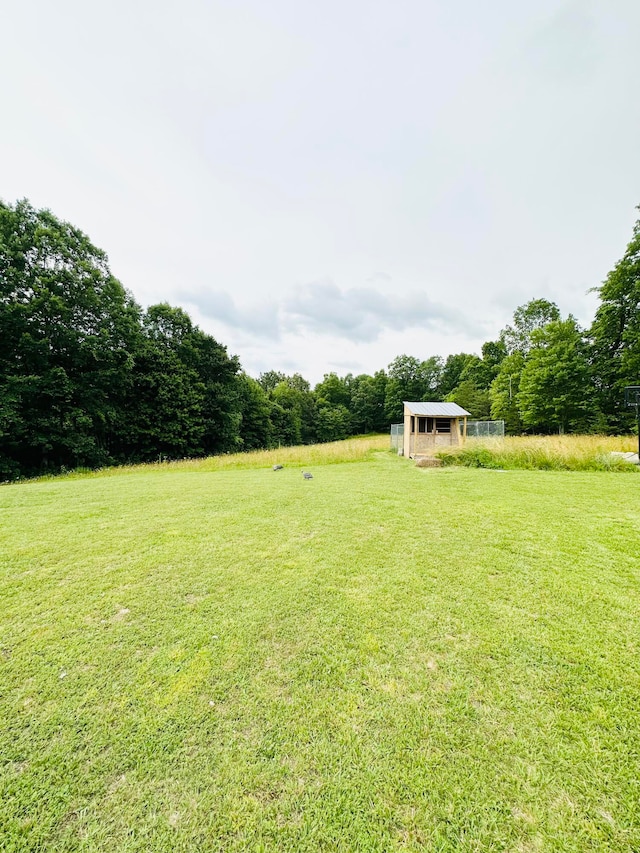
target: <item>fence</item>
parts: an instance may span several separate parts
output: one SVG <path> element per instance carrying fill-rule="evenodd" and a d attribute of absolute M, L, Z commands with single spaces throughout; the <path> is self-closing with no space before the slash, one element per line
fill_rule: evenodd
<path fill-rule="evenodd" d="M 497 438 L 504 437 L 505 433 L 505 424 L 504 420 L 487 421 L 469 420 L 467 423 L 467 437 L 472 438 Z M 390 430 L 390 449 L 398 451 L 403 450 L 404 423 L 392 424 Z M 463 429 L 463 424 L 461 420 L 460 425 L 461 434 Z"/>
<path fill-rule="evenodd" d="M 391 440 L 390 449 L 398 451 L 403 448 L 404 424 L 403 423 L 399 424 L 391 424 L 390 442 Z"/>
<path fill-rule="evenodd" d="M 505 424 L 504 420 L 487 421 L 469 420 L 467 423 L 467 437 L 472 438 L 497 438 L 504 437 L 505 431 Z"/>

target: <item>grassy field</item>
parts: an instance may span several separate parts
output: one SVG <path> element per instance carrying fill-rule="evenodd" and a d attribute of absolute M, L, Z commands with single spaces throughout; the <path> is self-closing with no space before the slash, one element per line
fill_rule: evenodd
<path fill-rule="evenodd" d="M 605 472 L 505 471 L 459 468 L 422 469 L 383 450 L 389 439 L 353 442 L 344 462 L 337 447 L 329 464 L 290 451 L 238 461 L 173 464 L 0 487 L 0 848 L 5 853 L 36 851 L 339 851 L 616 851 L 640 850 L 640 478 Z M 309 465 L 315 479 L 304 482 L 299 467 Z M 284 471 L 269 468 L 284 458 Z"/>
<path fill-rule="evenodd" d="M 503 438 L 481 439 L 468 439 L 464 446 L 449 450 L 433 450 L 445 464 L 500 469 L 597 471 L 608 471 L 613 470 L 630 473 L 638 473 L 638 466 L 611 456 L 611 452 L 638 452 L 638 439 L 630 436 L 575 435 L 556 435 L 552 436 L 508 436 Z"/>

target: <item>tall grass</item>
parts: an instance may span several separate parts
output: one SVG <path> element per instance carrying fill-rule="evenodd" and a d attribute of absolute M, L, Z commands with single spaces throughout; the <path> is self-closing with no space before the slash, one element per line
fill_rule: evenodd
<path fill-rule="evenodd" d="M 389 439 L 387 435 L 374 435 L 358 437 L 340 441 L 320 444 L 295 446 L 208 457 L 204 459 L 185 460 L 168 464 L 186 470 L 209 471 L 235 469 L 249 469 L 270 467 L 274 464 L 289 465 L 295 467 L 301 467 L 324 464 L 333 464 L 364 461 L 370 457 L 373 452 L 388 449 Z"/>
<path fill-rule="evenodd" d="M 374 452 L 388 449 L 390 438 L 386 435 L 369 435 L 355 437 L 345 440 L 319 444 L 281 447 L 276 449 L 260 450 L 192 459 L 162 461 L 101 469 L 97 471 L 85 469 L 75 470 L 62 475 L 46 475 L 35 480 L 45 481 L 62 476 L 68 479 L 89 478 L 99 476 L 116 476 L 123 473 L 158 472 L 171 470 L 180 471 L 208 472 L 221 470 L 269 468 L 276 464 L 295 467 L 309 467 L 314 465 L 359 462 L 369 459 Z"/>
<path fill-rule="evenodd" d="M 492 439 L 468 439 L 464 447 L 437 451 L 436 456 L 446 465 L 454 465 L 498 469 L 578 470 L 586 471 L 607 470 L 637 472 L 638 467 L 622 459 L 610 456 L 612 452 L 628 452 L 637 450 L 637 438 L 632 436 L 570 435 L 552 436 L 523 436 Z"/>

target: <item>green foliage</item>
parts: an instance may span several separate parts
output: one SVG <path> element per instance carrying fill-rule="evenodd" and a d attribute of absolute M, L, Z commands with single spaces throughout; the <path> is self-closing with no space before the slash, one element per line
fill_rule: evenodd
<path fill-rule="evenodd" d="M 271 424 L 270 432 L 271 436 L 270 441 L 275 445 L 284 445 L 309 444 L 316 440 L 316 403 L 308 382 L 298 373 L 288 376 L 274 370 L 260 375 L 258 382 L 266 392 L 271 406 L 270 416 Z"/>
<path fill-rule="evenodd" d="M 633 228 L 633 237 L 623 257 L 616 265 L 598 291 L 601 300 L 590 332 L 593 345 L 593 367 L 599 402 L 608 429 L 615 431 L 628 431 L 633 425 L 634 417 L 632 412 L 624 406 L 623 393 L 625 385 L 640 384 L 640 219 Z"/>
<path fill-rule="evenodd" d="M 268 371 L 260 374 L 257 380 L 263 389 L 267 392 L 273 391 L 274 389 L 279 383 L 288 381 L 284 373 L 276 371 Z"/>
<path fill-rule="evenodd" d="M 296 373 L 293 377 L 287 378 L 277 384 L 270 394 L 270 398 L 273 404 L 272 416 L 274 439 L 277 443 L 286 445 L 307 444 L 313 442 L 316 437 L 315 419 L 316 415 L 316 404 L 308 384 Z"/>
<path fill-rule="evenodd" d="M 506 432 L 510 434 L 519 434 L 523 427 L 517 400 L 521 375 L 525 362 L 525 357 L 523 353 L 517 350 L 502 361 L 497 375 L 490 387 L 491 417 L 496 420 L 504 420 Z"/>
<path fill-rule="evenodd" d="M 495 379 L 502 363 L 508 354 L 506 346 L 501 339 L 496 341 L 488 341 L 483 344 L 481 349 L 482 353 L 483 373 L 484 383 L 481 387 L 489 387 L 490 383 Z"/>
<path fill-rule="evenodd" d="M 259 375 L 258 381 L 265 391 L 270 392 L 274 390 L 277 385 L 283 383 L 295 390 L 305 393 L 310 392 L 310 385 L 298 372 L 290 376 L 277 371 L 268 371 Z"/>
<path fill-rule="evenodd" d="M 110 460 L 121 422 L 120 413 L 130 383 L 134 357 L 140 338 L 138 308 L 109 270 L 106 257 L 81 231 L 55 218 L 49 211 L 36 211 L 24 200 L 11 207 L 0 202 L 0 456 L 3 473 L 34 473 L 41 469 L 104 464 Z"/>
<path fill-rule="evenodd" d="M 240 401 L 240 437 L 243 450 L 254 450 L 271 447 L 274 441 L 274 427 L 271 419 L 272 405 L 267 394 L 260 383 L 243 373 L 238 378 L 238 385 Z"/>
<path fill-rule="evenodd" d="M 490 406 L 489 391 L 479 387 L 471 380 L 467 379 L 462 381 L 453 392 L 446 397 L 447 401 L 456 403 L 469 412 L 474 419 L 484 420 L 489 418 L 490 414 Z"/>
<path fill-rule="evenodd" d="M 384 369 L 376 372 L 374 376 L 360 375 L 354 379 L 351 390 L 351 403 L 350 407 L 354 432 L 363 433 L 389 431 L 389 421 L 386 416 L 385 411 L 386 388 L 388 380 Z"/>
<path fill-rule="evenodd" d="M 560 313 L 556 305 L 545 299 L 535 299 L 517 308 L 514 313 L 513 325 L 509 325 L 501 332 L 500 339 L 495 342 L 487 342 L 483 347 L 483 356 L 487 366 L 487 379 L 491 376 L 490 391 L 491 418 L 505 421 L 505 426 L 507 434 L 519 434 L 525 428 L 518 396 L 521 378 L 536 332 L 542 329 L 550 322 L 560 320 Z"/>
<path fill-rule="evenodd" d="M 78 229 L 22 201 L 13 206 L 0 203 L 0 480 L 71 468 L 232 452 L 241 447 L 253 449 L 333 440 L 350 434 L 381 430 L 403 418 L 403 400 L 453 400 L 479 418 L 505 419 L 508 432 L 597 429 L 607 431 L 627 431 L 634 427 L 633 413 L 623 405 L 623 386 L 640 383 L 640 220 L 625 254 L 599 290 L 601 301 L 587 342 L 571 318 L 562 322 L 556 304 L 537 298 L 515 309 L 513 322 L 502 331 L 499 340 L 484 342 L 481 356 L 465 353 L 424 359 L 402 354 L 374 376 L 328 373 L 312 392 L 303 376 L 270 370 L 260 375 L 257 383 L 240 372 L 239 360 L 197 327 L 183 310 L 164 304 L 142 311 L 108 269 L 107 257 Z"/>
<path fill-rule="evenodd" d="M 316 432 L 318 440 L 322 442 L 328 442 L 335 441 L 347 438 L 351 433 L 351 416 L 349 411 L 346 406 L 340 405 L 324 405 L 321 401 L 318 405 L 316 419 Z"/>
<path fill-rule="evenodd" d="M 517 400 L 523 424 L 540 432 L 556 431 L 587 431 L 594 419 L 594 402 L 586 344 L 583 336 L 574 318 L 570 317 L 565 321 L 556 320 L 533 332 L 531 338 L 532 346 L 522 371 Z"/>
<path fill-rule="evenodd" d="M 442 450 L 437 452 L 436 457 L 442 461 L 444 465 L 459 465 L 472 468 L 483 468 L 496 469 L 502 467 L 499 462 L 494 453 L 484 447 L 465 447 L 459 450 Z"/>
<path fill-rule="evenodd" d="M 504 419 L 508 434 L 516 434 L 527 428 L 542 432 L 586 431 L 598 423 L 598 413 L 594 405 L 592 376 L 587 343 L 572 316 L 562 322 L 556 304 L 541 299 L 534 300 L 515 310 L 513 326 L 507 326 L 500 337 L 509 354 L 501 360 L 490 390 L 491 416 L 495 419 Z"/>
<path fill-rule="evenodd" d="M 239 358 L 228 354 L 226 347 L 196 327 L 193 331 L 190 342 L 193 352 L 193 365 L 204 388 L 204 395 L 202 412 L 205 426 L 204 437 L 204 452 L 208 454 L 234 451 L 242 442 L 242 437 L 240 433 L 242 414 L 241 394 L 242 388 L 237 378 L 240 367 Z"/>
<path fill-rule="evenodd" d="M 161 456 L 176 457 L 203 454 L 205 426 L 203 411 L 205 389 L 196 369 L 196 354 L 192 343 L 193 327 L 189 318 L 183 310 L 163 304 L 150 307 L 143 318 L 144 338 L 136 357 L 133 388 L 128 416 L 127 446 L 131 448 L 131 458 L 137 461 L 150 461 Z"/>
<path fill-rule="evenodd" d="M 473 418 L 485 420 L 489 418 L 491 413 L 490 387 L 499 372 L 500 366 L 506 356 L 506 348 L 502 341 L 489 341 L 482 345 L 482 359 L 474 355 L 460 354 L 449 357 L 445 365 L 441 381 L 442 392 L 456 382 L 454 389 L 448 392 L 445 399 L 458 404 L 471 413 Z"/>
<path fill-rule="evenodd" d="M 285 382 L 280 382 L 273 390 L 271 397 L 274 407 L 272 411 L 272 417 L 279 443 L 286 445 L 296 445 L 302 443 L 302 392 L 298 391 Z"/>
<path fill-rule="evenodd" d="M 95 247 L 82 232 L 45 211 L 36 211 L 25 201 L 13 207 L 0 203 L 0 477 L 6 478 L 62 468 L 95 467 L 111 463 L 217 452 L 237 447 L 239 418 L 235 377 L 240 365 L 216 342 L 196 328 L 183 310 L 164 305 L 153 306 L 144 314 L 110 272 L 105 253 Z"/>
<path fill-rule="evenodd" d="M 351 401 L 351 395 L 348 378 L 339 378 L 336 373 L 332 372 L 324 375 L 323 381 L 317 384 L 314 390 L 315 397 L 318 402 L 322 401 L 330 406 L 341 406 L 348 408 Z"/>
<path fill-rule="evenodd" d="M 479 365 L 480 360 L 477 356 L 465 353 L 448 355 L 444 365 L 440 377 L 439 390 L 441 395 L 445 396 L 452 393 L 465 376 L 466 370 L 472 370 Z"/>
<path fill-rule="evenodd" d="M 353 429 L 351 411 L 351 398 L 354 380 L 350 374 L 342 379 L 334 373 L 325 374 L 323 381 L 317 384 L 314 390 L 314 395 L 316 403 L 315 434 L 318 441 L 329 442 L 343 439 L 352 434 Z"/>
<path fill-rule="evenodd" d="M 508 355 L 518 351 L 526 355 L 532 347 L 532 336 L 535 331 L 541 329 L 550 322 L 560 320 L 560 312 L 556 304 L 545 299 L 534 299 L 516 309 L 514 313 L 513 325 L 508 325 L 501 333 L 501 340 L 505 347 Z"/>
<path fill-rule="evenodd" d="M 401 421 L 403 417 L 403 401 L 415 401 L 440 399 L 439 393 L 442 371 L 442 360 L 438 357 L 431 357 L 423 361 L 411 356 L 401 355 L 392 361 L 388 368 L 388 378 L 385 391 L 385 413 L 388 423 Z"/>

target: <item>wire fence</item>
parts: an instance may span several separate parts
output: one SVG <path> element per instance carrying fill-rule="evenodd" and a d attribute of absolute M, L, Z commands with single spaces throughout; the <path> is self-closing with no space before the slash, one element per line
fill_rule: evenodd
<path fill-rule="evenodd" d="M 505 424 L 504 420 L 487 421 L 473 420 L 467 421 L 467 437 L 472 438 L 495 438 L 504 437 L 505 433 Z"/>
<path fill-rule="evenodd" d="M 390 449 L 398 451 L 403 448 L 404 424 L 391 424 L 390 443 Z"/>
<path fill-rule="evenodd" d="M 469 420 L 467 423 L 467 437 L 479 439 L 486 438 L 500 438 L 505 436 L 505 424 L 504 420 L 485 421 L 477 420 Z M 398 451 L 403 449 L 404 433 L 404 423 L 390 425 L 390 449 Z M 463 424 L 460 420 L 460 430 L 462 434 Z"/>

